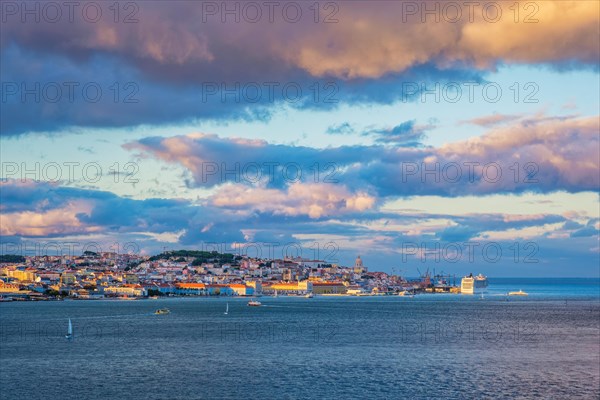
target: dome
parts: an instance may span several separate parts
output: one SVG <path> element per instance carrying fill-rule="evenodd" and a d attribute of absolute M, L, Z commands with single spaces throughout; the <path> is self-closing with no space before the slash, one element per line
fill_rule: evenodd
<path fill-rule="evenodd" d="M 357 259 L 356 257 L 355 266 L 358 267 L 362 267 L 363 265 L 360 255 L 358 255 Z"/>

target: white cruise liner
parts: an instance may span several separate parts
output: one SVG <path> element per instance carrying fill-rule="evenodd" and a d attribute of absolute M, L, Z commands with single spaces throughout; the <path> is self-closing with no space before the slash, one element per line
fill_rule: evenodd
<path fill-rule="evenodd" d="M 487 290 L 488 282 L 487 277 L 481 274 L 474 277 L 473 274 L 471 274 L 462 278 L 461 283 L 461 294 L 476 294 L 483 293 Z"/>

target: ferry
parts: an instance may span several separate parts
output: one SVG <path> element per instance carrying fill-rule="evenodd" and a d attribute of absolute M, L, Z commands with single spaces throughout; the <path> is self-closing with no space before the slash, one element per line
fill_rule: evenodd
<path fill-rule="evenodd" d="M 254 300 L 250 300 L 247 304 L 249 306 L 261 306 L 262 304 L 261 302 L 253 299 Z"/>
<path fill-rule="evenodd" d="M 508 295 L 510 296 L 528 296 L 528 293 L 525 292 L 521 290 L 517 291 L 509 292 Z"/>
<path fill-rule="evenodd" d="M 156 315 L 160 315 L 169 314 L 170 312 L 171 311 L 167 308 L 160 308 L 162 309 L 158 309 L 153 313 Z"/>
<path fill-rule="evenodd" d="M 488 285 L 488 281 L 486 276 L 480 274 L 474 277 L 472 273 L 470 275 L 462 278 L 461 283 L 461 293 L 466 294 L 477 294 L 484 293 L 487 289 Z"/>

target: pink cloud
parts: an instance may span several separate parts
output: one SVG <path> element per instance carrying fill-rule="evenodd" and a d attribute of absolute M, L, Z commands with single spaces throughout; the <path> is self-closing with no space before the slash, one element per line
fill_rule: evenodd
<path fill-rule="evenodd" d="M 145 71 L 173 79 L 180 73 L 189 78 L 200 76 L 199 66 L 206 66 L 226 80 L 243 64 L 247 74 L 260 75 L 261 71 L 280 77 L 298 68 L 318 77 L 330 75 L 343 78 L 377 78 L 389 73 L 398 73 L 422 64 L 434 64 L 443 69 L 458 65 L 469 65 L 482 69 L 492 69 L 498 63 L 558 63 L 576 61 L 595 65 L 600 54 L 598 43 L 599 4 L 595 1 L 518 2 L 518 22 L 508 4 L 501 1 L 502 17 L 497 21 L 486 20 L 481 3 L 476 9 L 470 22 L 467 6 L 462 7 L 462 17 L 456 22 L 445 21 L 443 12 L 438 13 L 441 22 L 434 22 L 434 15 L 423 24 L 420 11 L 416 15 L 407 15 L 403 2 L 340 2 L 337 23 L 315 23 L 308 5 L 304 7 L 304 18 L 298 23 L 284 22 L 280 16 L 271 24 L 266 15 L 257 23 L 240 22 L 221 23 L 221 14 L 205 19 L 201 2 L 180 3 L 176 8 L 165 2 L 139 2 L 138 23 L 116 25 L 109 17 L 92 24 L 78 17 L 66 30 L 62 23 L 29 24 L 24 30 L 19 17 L 11 18 L 4 24 L 2 47 L 13 41 L 28 46 L 61 51 L 76 57 L 96 51 L 115 54 L 130 61 Z M 415 2 L 421 10 L 428 2 Z M 533 4 L 538 10 L 531 10 L 527 4 Z M 523 21 L 533 13 L 529 23 Z"/>
<path fill-rule="evenodd" d="M 267 212 L 277 215 L 299 216 L 306 215 L 314 219 L 333 216 L 355 212 L 361 212 L 373 208 L 376 202 L 374 197 L 362 192 L 352 193 L 345 187 L 338 185 L 319 183 L 294 183 L 285 190 L 258 188 L 254 188 L 241 185 L 229 185 L 221 187 L 209 200 L 212 205 L 224 208 L 243 208 L 250 212 L 254 211 Z"/>
<path fill-rule="evenodd" d="M 102 231 L 100 227 L 90 226 L 81 222 L 77 215 L 81 213 L 90 213 L 92 209 L 92 205 L 88 202 L 84 201 L 71 201 L 63 207 L 42 211 L 24 211 L 8 213 L 4 213 L 0 215 L 0 234 L 8 236 L 16 235 L 31 236 L 67 235 L 74 234 L 90 233 Z"/>

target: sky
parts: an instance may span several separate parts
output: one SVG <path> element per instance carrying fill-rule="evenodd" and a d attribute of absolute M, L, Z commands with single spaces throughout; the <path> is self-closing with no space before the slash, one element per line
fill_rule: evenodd
<path fill-rule="evenodd" d="M 37 255 L 101 250 L 150 254 L 177 249 L 206 249 L 273 258 L 290 255 L 351 266 L 359 253 L 369 269 L 414 276 L 428 269 L 458 275 L 481 272 L 491 276 L 600 277 L 599 3 L 590 1 L 515 1 L 474 4 L 467 2 L 190 2 L 186 1 L 45 3 L 3 2 L 1 11 L 0 226 L 1 253 Z"/>

